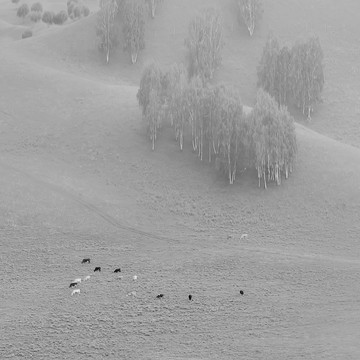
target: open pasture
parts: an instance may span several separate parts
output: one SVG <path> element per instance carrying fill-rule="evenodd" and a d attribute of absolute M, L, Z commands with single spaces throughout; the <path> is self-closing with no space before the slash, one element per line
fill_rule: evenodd
<path fill-rule="evenodd" d="M 223 62 L 215 81 L 232 82 L 239 87 L 245 103 L 251 105 L 256 91 L 256 67 L 269 29 L 285 43 L 312 32 L 319 35 L 325 54 L 326 74 L 324 100 L 308 127 L 297 124 L 299 156 L 294 174 L 279 187 L 272 186 L 266 191 L 257 188 L 257 178 L 246 171 L 232 187 L 212 168 L 186 149 L 181 153 L 171 135 L 161 137 L 156 152 L 150 151 L 136 98 L 142 67 L 153 58 L 165 66 L 184 58 L 183 40 L 193 11 L 203 8 L 208 1 L 165 1 L 155 19 L 147 23 L 147 46 L 134 67 L 119 49 L 107 68 L 97 51 L 94 27 L 95 15 L 59 26 L 35 25 L 32 39 L 19 40 L 22 30 L 30 25 L 14 16 L 16 6 L 9 0 L 0 0 L 0 215 L 0 258 L 2 273 L 0 280 L 0 359 L 7 359 L 287 359 L 360 359 L 359 333 L 360 329 L 360 201 L 359 78 L 355 76 L 359 64 L 356 55 L 359 22 L 355 18 L 360 6 L 357 1 L 299 1 L 264 1 L 264 20 L 251 40 L 231 17 L 231 1 L 209 1 L 223 10 L 226 40 Z M 70 290 L 69 282 L 88 275 L 92 277 Z M 44 6 L 62 6 L 59 2 L 43 1 Z M 91 2 L 91 11 L 96 11 L 96 3 Z M 78 287 L 81 294 L 70 295 Z M 80 262 L 91 257 L 91 264 Z M 112 272 L 120 266 L 121 274 Z M 92 271 L 101 265 L 101 272 Z"/>

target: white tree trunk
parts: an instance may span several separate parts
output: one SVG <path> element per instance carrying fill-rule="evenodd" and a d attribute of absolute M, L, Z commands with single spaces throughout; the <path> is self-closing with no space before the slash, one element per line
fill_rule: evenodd
<path fill-rule="evenodd" d="M 230 184 L 233 184 L 232 173 L 231 164 L 230 149 L 230 145 L 228 144 L 227 148 L 228 162 L 228 166 L 229 180 Z"/>
<path fill-rule="evenodd" d="M 107 47 L 106 60 L 107 65 L 109 63 L 110 51 L 109 44 Z"/>
<path fill-rule="evenodd" d="M 151 0 L 151 17 L 154 18 L 155 18 L 156 6 L 156 0 Z"/>
<path fill-rule="evenodd" d="M 267 189 L 266 175 L 265 166 L 263 171 L 264 185 L 264 189 Z"/>
<path fill-rule="evenodd" d="M 208 143 L 209 147 L 208 145 L 209 157 L 209 163 L 211 163 L 212 156 L 211 155 L 211 151 L 212 153 L 211 148 L 211 143 L 212 143 L 209 139 L 209 145 Z"/>
<path fill-rule="evenodd" d="M 135 64 L 137 62 L 137 58 L 138 54 L 136 51 L 135 53 L 131 53 L 131 60 L 132 64 Z"/>

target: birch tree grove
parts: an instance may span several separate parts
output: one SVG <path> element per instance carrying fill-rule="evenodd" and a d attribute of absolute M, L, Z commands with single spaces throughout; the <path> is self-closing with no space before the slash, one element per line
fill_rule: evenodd
<path fill-rule="evenodd" d="M 211 80 L 217 67 L 221 64 L 222 59 L 221 52 L 224 45 L 222 30 L 222 26 L 219 13 L 211 8 L 207 8 L 203 16 L 198 16 L 189 23 L 189 36 L 185 41 L 185 45 L 188 49 L 189 53 L 189 76 L 200 75 L 203 80 Z"/>
<path fill-rule="evenodd" d="M 100 39 L 100 43 L 99 46 L 100 50 L 104 51 L 106 55 L 106 63 L 109 64 L 110 55 L 110 51 L 113 46 L 116 37 L 114 25 L 115 19 L 117 12 L 117 2 L 114 0 L 100 0 L 100 10 L 97 16 L 97 24 L 96 31 L 97 35 Z"/>
<path fill-rule="evenodd" d="M 261 0 L 237 0 L 237 2 L 239 9 L 241 17 L 245 23 L 249 32 L 250 36 L 252 36 L 254 32 L 256 26 L 262 15 L 263 10 L 262 9 L 262 5 Z"/>
<path fill-rule="evenodd" d="M 163 73 L 157 65 L 152 64 L 144 70 L 137 96 L 139 103 L 143 111 L 143 117 L 146 121 L 152 145 L 154 151 L 160 125 L 164 119 L 168 119 L 175 131 L 175 135 L 181 151 L 186 144 L 184 138 L 188 135 L 192 140 L 188 142 L 201 161 L 208 159 L 209 163 L 215 163 L 216 168 L 226 175 L 230 184 L 234 184 L 237 175 L 252 167 L 257 170 L 259 187 L 263 181 L 265 189 L 270 182 L 280 185 L 283 177 L 287 178 L 292 173 L 297 152 L 297 148 L 294 121 L 288 112 L 286 106 L 279 107 L 275 99 L 262 89 L 258 90 L 255 108 L 251 112 L 245 111 L 238 92 L 235 88 L 223 85 L 212 86 L 203 82 L 200 77 L 193 77 L 189 82 L 184 65 L 174 64 L 167 73 Z"/>
<path fill-rule="evenodd" d="M 290 50 L 286 45 L 280 49 L 278 41 L 270 35 L 264 47 L 262 56 L 257 69 L 258 81 L 258 86 L 261 87 L 277 100 L 279 105 L 294 105 L 300 109 L 305 116 L 310 120 L 312 111 L 317 103 L 321 101 L 321 93 L 324 87 L 323 54 L 321 46 L 318 38 L 311 38 L 306 42 L 297 42 Z"/>
<path fill-rule="evenodd" d="M 282 173 L 286 177 L 292 172 L 297 150 L 294 121 L 284 106 L 279 107 L 274 98 L 260 88 L 257 94 L 257 100 L 253 112 L 253 139 L 255 154 L 254 164 L 258 174 L 259 188 L 261 185 L 261 178 L 264 183 L 264 188 L 267 188 L 267 182 L 274 181 L 280 186 Z"/>

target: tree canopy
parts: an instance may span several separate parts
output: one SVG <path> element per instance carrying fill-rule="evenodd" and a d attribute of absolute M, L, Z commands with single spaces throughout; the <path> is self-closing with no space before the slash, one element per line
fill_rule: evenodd
<path fill-rule="evenodd" d="M 130 55 L 132 64 L 136 63 L 139 52 L 145 48 L 145 21 L 144 6 L 143 1 L 139 0 L 126 0 L 124 7 L 123 21 L 124 21 L 123 27 L 124 41 L 124 48 Z"/>
<path fill-rule="evenodd" d="M 321 93 L 324 87 L 323 54 L 320 43 L 318 38 L 311 38 L 305 42 L 298 42 L 290 49 L 286 46 L 280 48 L 277 39 L 270 35 L 266 42 L 260 62 L 257 69 L 258 81 L 258 85 L 271 94 L 277 101 L 279 105 L 296 105 L 309 120 L 311 117 L 311 113 L 317 103 L 321 101 Z"/>
<path fill-rule="evenodd" d="M 244 22 L 249 32 L 250 36 L 252 36 L 254 32 L 256 26 L 261 18 L 261 17 L 263 13 L 262 4 L 261 0 L 236 0 L 239 10 L 240 14 L 239 18 L 241 18 Z"/>
<path fill-rule="evenodd" d="M 174 128 L 177 141 L 181 150 L 188 143 L 201 160 L 207 158 L 210 164 L 215 162 L 217 168 L 225 174 L 231 184 L 235 183 L 236 175 L 248 168 L 256 168 L 260 185 L 262 180 L 265 188 L 270 181 L 280 185 L 282 177 L 288 178 L 294 167 L 297 149 L 294 121 L 287 110 L 286 106 L 278 106 L 277 101 L 262 89 L 258 90 L 255 108 L 250 112 L 245 110 L 238 92 L 236 88 L 223 85 L 212 86 L 203 82 L 200 77 L 194 77 L 189 80 L 185 68 L 182 64 L 175 64 L 164 74 L 156 64 L 150 64 L 144 71 L 137 96 L 139 103 L 143 110 L 143 117 L 146 121 L 152 143 L 153 151 L 161 121 L 168 119 Z M 185 142 L 187 135 L 189 140 Z"/>
<path fill-rule="evenodd" d="M 222 26 L 219 12 L 212 8 L 207 8 L 202 16 L 197 16 L 189 23 L 189 35 L 187 39 L 185 39 L 185 44 L 188 50 L 189 64 L 189 68 L 188 68 L 190 76 L 194 76 L 199 75 L 204 80 L 211 80 L 217 67 L 221 64 L 222 59 L 221 52 L 224 45 L 222 30 Z"/>
<path fill-rule="evenodd" d="M 118 8 L 116 0 L 100 0 L 100 10 L 97 15 L 97 20 L 96 33 L 100 41 L 99 46 L 100 50 L 104 51 L 106 55 L 106 63 L 108 63 L 110 58 L 110 50 L 114 45 L 116 41 L 117 34 L 116 33 L 115 23 L 114 23 Z"/>

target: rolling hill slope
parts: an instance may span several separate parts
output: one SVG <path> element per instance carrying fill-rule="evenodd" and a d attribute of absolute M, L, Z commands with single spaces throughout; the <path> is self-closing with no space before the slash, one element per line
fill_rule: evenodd
<path fill-rule="evenodd" d="M 184 57 L 182 45 L 188 19 L 194 11 L 204 7 L 205 1 L 172 1 L 164 2 L 156 19 L 148 23 L 148 45 L 137 66 L 131 67 L 121 50 L 115 54 L 109 67 L 104 67 L 92 35 L 94 16 L 59 28 L 52 27 L 25 41 L 4 42 L 0 57 L 0 257 L 4 269 L 0 284 L 6 295 L 0 306 L 0 358 L 5 359 L 31 358 L 44 359 L 98 359 L 103 357 L 134 359 L 234 359 L 240 356 L 245 359 L 357 359 L 360 354 L 358 343 L 359 324 L 360 214 L 360 150 L 298 125 L 299 156 L 294 174 L 279 187 L 273 186 L 266 191 L 257 188 L 256 175 L 246 172 L 234 186 L 228 186 L 225 180 L 188 150 L 181 153 L 168 129 L 163 130 L 156 152 L 151 152 L 136 99 L 140 71 L 146 62 L 155 59 L 165 66 Z M 285 40 L 292 41 L 309 26 L 316 31 L 335 21 L 323 1 L 304 1 L 312 10 L 311 15 L 296 1 L 266 2 L 264 23 L 251 41 L 231 21 L 231 1 L 222 3 L 227 45 L 224 54 L 224 65 L 219 71 L 217 81 L 234 82 L 239 86 L 245 102 L 251 104 L 255 90 L 256 65 L 268 30 L 272 28 Z M 327 134 L 347 134 L 343 142 L 356 143 L 355 114 L 358 79 L 349 77 L 352 67 L 357 65 L 349 52 L 355 38 L 347 37 L 358 26 L 350 20 L 349 27 L 321 41 L 327 48 L 327 69 L 329 78 L 324 102 L 312 124 Z M 92 274 L 91 282 L 81 285 L 81 296 L 71 297 L 67 286 L 73 278 Z M 122 280 L 112 274 L 113 267 L 122 267 Z M 84 256 L 92 257 L 91 267 L 80 265 Z M 337 8 L 338 18 L 354 15 Z M 93 265 L 103 266 L 101 274 L 93 274 Z M 337 63 L 344 58 L 352 64 L 342 68 Z M 357 2 L 348 0 L 348 9 L 356 10 Z M 163 300 L 154 299 L 159 292 L 166 293 Z M 195 295 L 192 304 L 187 299 L 188 293 Z M 138 275 L 138 282 L 131 281 L 133 273 Z M 245 295 L 240 298 L 239 289 L 245 289 Z M 240 240 L 241 233 L 247 233 L 248 237 Z M 219 6 L 220 1 L 205 2 Z M 321 11 L 322 23 L 316 22 Z M 345 120 L 337 119 L 341 111 Z M 126 296 L 136 290 L 137 296 Z"/>

